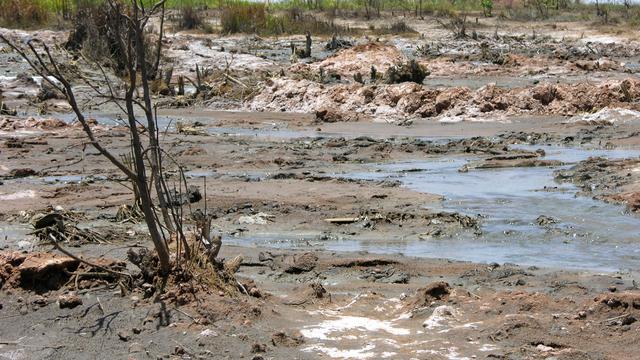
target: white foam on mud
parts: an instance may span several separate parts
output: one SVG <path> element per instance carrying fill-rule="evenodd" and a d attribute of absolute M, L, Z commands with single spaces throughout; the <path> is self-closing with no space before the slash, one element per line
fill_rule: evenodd
<path fill-rule="evenodd" d="M 583 42 L 584 43 L 592 43 L 609 44 L 613 44 L 623 42 L 627 41 L 621 38 L 612 36 L 604 35 L 589 35 L 579 40 Z"/>
<path fill-rule="evenodd" d="M 384 302 L 384 305 L 388 306 L 392 306 L 394 309 L 398 310 L 402 308 L 403 306 L 401 300 L 398 298 L 390 298 Z M 395 319 L 396 320 L 400 319 L 404 319 L 406 314 L 401 314 L 399 318 Z M 410 318 L 410 313 L 409 316 Z"/>
<path fill-rule="evenodd" d="M 12 82 L 16 80 L 18 78 L 15 76 L 0 76 L 0 84 L 2 84 Z"/>
<path fill-rule="evenodd" d="M 410 319 L 412 316 L 411 312 L 406 312 L 401 314 L 392 321 L 394 321 Z"/>
<path fill-rule="evenodd" d="M 442 116 L 438 121 L 441 123 L 459 123 L 465 120 L 465 117 L 461 116 Z"/>
<path fill-rule="evenodd" d="M 435 308 L 430 316 L 423 322 L 423 327 L 430 330 L 436 328 L 445 326 L 445 323 L 450 321 L 451 319 L 455 319 L 455 310 L 451 307 L 446 305 L 442 305 Z"/>
<path fill-rule="evenodd" d="M 379 105 L 375 110 L 373 122 L 380 123 L 393 123 L 397 121 L 398 110 L 388 105 Z"/>
<path fill-rule="evenodd" d="M 382 342 L 386 344 L 395 348 L 401 348 L 402 346 L 398 344 L 398 342 L 392 339 L 382 339 Z"/>
<path fill-rule="evenodd" d="M 340 311 L 348 308 L 355 304 L 358 300 L 358 299 L 362 297 L 366 297 L 366 295 L 364 294 L 358 294 L 348 303 L 345 305 L 341 307 L 338 307 L 334 310 L 339 311 Z"/>
<path fill-rule="evenodd" d="M 446 357 L 450 360 L 470 360 L 470 358 L 465 356 L 461 356 L 458 352 L 458 349 L 454 347 L 447 349 L 449 351 L 443 355 Z"/>
<path fill-rule="evenodd" d="M 38 86 L 42 86 L 43 77 L 39 76 L 33 76 L 32 78 L 34 81 Z M 51 82 L 55 84 L 61 84 L 59 81 L 52 76 L 47 76 L 47 79 Z"/>
<path fill-rule="evenodd" d="M 426 354 L 430 354 L 439 356 L 451 360 L 470 360 L 470 358 L 465 356 L 461 356 L 458 352 L 458 348 L 454 347 L 449 348 L 441 348 L 441 351 L 430 349 L 422 350 L 418 350 L 417 353 Z"/>
<path fill-rule="evenodd" d="M 440 352 L 436 351 L 437 350 L 427 349 L 420 349 L 416 351 L 416 352 L 420 354 L 427 354 L 440 355 Z"/>
<path fill-rule="evenodd" d="M 483 352 L 492 351 L 496 350 L 497 348 L 498 347 L 492 344 L 483 344 L 478 350 Z"/>
<path fill-rule="evenodd" d="M 490 116 L 470 116 L 468 113 L 463 115 L 442 115 L 437 121 L 444 124 L 453 124 L 463 122 L 481 122 L 486 123 L 490 122 L 505 123 L 512 123 L 506 116 L 497 114 L 493 114 Z"/>
<path fill-rule="evenodd" d="M 0 135 L 8 135 L 14 137 L 25 137 L 30 135 L 39 134 L 43 132 L 44 131 L 38 130 L 33 130 L 17 129 L 19 130 L 5 131 L 0 131 Z"/>
<path fill-rule="evenodd" d="M 307 326 L 300 330 L 304 337 L 323 340 L 335 340 L 335 337 L 329 337 L 333 333 L 337 333 L 350 331 L 373 332 L 385 332 L 392 335 L 401 336 L 410 334 L 410 329 L 395 327 L 391 321 L 384 321 L 365 317 L 353 316 L 339 316 L 337 319 L 327 320 L 315 325 Z"/>
<path fill-rule="evenodd" d="M 613 123 L 637 121 L 640 120 L 640 112 L 638 111 L 627 109 L 605 107 L 597 112 L 590 114 L 575 116 L 568 120 L 568 123 L 584 122 L 587 123 L 599 123 L 606 122 Z"/>
<path fill-rule="evenodd" d="M 211 67 L 220 69 L 228 67 L 233 70 L 259 70 L 269 68 L 276 64 L 272 61 L 254 55 L 238 53 L 233 54 L 225 51 L 219 51 L 220 47 L 209 47 L 202 41 L 188 40 L 188 47 L 186 50 L 180 49 L 167 49 L 167 55 L 172 58 L 181 65 L 181 70 L 186 71 L 187 69 L 194 68 L 197 63 L 201 68 L 206 67 Z M 179 41 L 181 35 L 172 36 L 174 41 Z"/>
<path fill-rule="evenodd" d="M 17 360 L 24 359 L 25 357 L 24 353 L 24 349 L 17 349 L 19 350 L 14 350 L 1 353 L 0 354 L 0 359 L 13 360 Z"/>
<path fill-rule="evenodd" d="M 376 353 L 370 351 L 376 346 L 372 345 L 367 345 L 362 348 L 358 349 L 343 350 L 335 348 L 322 346 L 321 344 L 316 344 L 302 349 L 302 351 L 310 352 L 314 351 L 318 351 L 323 353 L 332 358 L 349 359 L 365 359 L 372 358 L 376 357 Z"/>
<path fill-rule="evenodd" d="M 248 215 L 239 217 L 238 222 L 240 224 L 245 224 L 266 225 L 273 217 L 273 215 L 268 214 L 261 212 L 260 213 L 253 215 Z"/>
<path fill-rule="evenodd" d="M 20 191 L 10 194 L 0 194 L 0 201 L 10 201 L 23 199 L 30 198 L 34 198 L 37 196 L 37 192 L 33 190 L 22 190 L 24 191 Z"/>

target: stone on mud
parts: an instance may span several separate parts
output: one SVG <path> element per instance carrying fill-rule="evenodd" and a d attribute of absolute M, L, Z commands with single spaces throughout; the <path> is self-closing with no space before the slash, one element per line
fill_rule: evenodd
<path fill-rule="evenodd" d="M 314 254 L 310 252 L 307 252 L 300 255 L 290 257 L 285 260 L 285 265 L 284 272 L 291 274 L 298 274 L 310 271 L 314 269 L 318 261 L 318 257 Z"/>
<path fill-rule="evenodd" d="M 446 305 L 442 305 L 435 308 L 430 316 L 423 322 L 423 327 L 427 329 L 433 329 L 439 327 L 445 326 L 445 323 L 455 318 L 455 310 L 450 306 Z"/>
<path fill-rule="evenodd" d="M 58 289 L 68 280 L 69 276 L 67 273 L 75 271 L 79 265 L 78 261 L 72 258 L 45 253 L 39 253 L 23 254 L 16 252 L 2 252 L 0 255 L 0 283 L 16 287 L 21 287 L 27 289 L 32 289 L 41 292 Z"/>
<path fill-rule="evenodd" d="M 609 293 L 598 296 L 593 300 L 598 304 L 606 305 L 606 309 L 617 309 L 631 311 L 636 311 L 640 313 L 640 291 L 625 291 L 627 292 L 613 293 Z"/>
<path fill-rule="evenodd" d="M 272 336 L 272 343 L 274 346 L 295 347 L 300 345 L 304 343 L 304 337 L 299 333 L 295 333 L 290 335 L 283 331 L 277 331 Z"/>
<path fill-rule="evenodd" d="M 558 92 L 556 87 L 552 85 L 548 84 L 543 84 L 545 85 L 540 85 L 533 88 L 532 93 L 532 97 L 537 100 L 543 105 L 547 105 L 554 101 L 558 95 Z"/>
<path fill-rule="evenodd" d="M 341 122 L 358 121 L 358 116 L 356 113 L 344 112 L 335 109 L 327 108 L 322 108 L 324 109 L 316 110 L 315 115 L 316 121 L 321 122 L 330 123 Z"/>
<path fill-rule="evenodd" d="M 415 295 L 410 299 L 409 304 L 412 308 L 418 308 L 431 306 L 434 302 L 446 300 L 451 293 L 451 287 L 447 282 L 443 281 L 439 281 L 430 284 L 423 288 L 418 289 Z"/>
<path fill-rule="evenodd" d="M 43 279 L 44 277 L 49 276 L 51 272 L 69 270 L 77 266 L 79 262 L 73 258 L 65 257 L 42 253 L 34 254 L 29 256 L 22 262 L 18 268 L 22 276 L 36 279 Z"/>
<path fill-rule="evenodd" d="M 256 343 L 252 344 L 251 353 L 264 353 L 267 351 L 267 347 L 266 344 Z"/>
<path fill-rule="evenodd" d="M 409 273 L 402 272 L 398 270 L 393 267 L 388 267 L 390 268 L 384 269 L 378 268 L 368 269 L 364 271 L 362 278 L 369 280 L 367 281 L 376 282 L 394 284 L 405 284 L 409 283 L 410 277 Z"/>
<path fill-rule="evenodd" d="M 207 155 L 207 150 L 201 147 L 194 146 L 188 148 L 184 150 L 179 154 L 182 156 L 192 156 L 203 155 Z"/>
<path fill-rule="evenodd" d="M 326 300 L 331 301 L 331 295 L 324 287 L 321 283 L 317 282 L 313 282 L 304 287 L 300 289 L 297 294 L 290 299 L 283 302 L 286 305 L 291 305 L 295 306 L 310 303 L 314 303 L 319 300 L 322 301 Z"/>
<path fill-rule="evenodd" d="M 20 178 L 32 176 L 36 175 L 37 173 L 36 171 L 30 168 L 20 168 L 16 169 L 12 169 L 8 175 L 12 178 Z"/>
<path fill-rule="evenodd" d="M 58 297 L 58 304 L 61 309 L 65 309 L 66 308 L 71 309 L 76 307 L 80 305 L 82 305 L 83 301 L 82 300 L 78 295 L 72 294 L 65 294 Z"/>
<path fill-rule="evenodd" d="M 37 97 L 39 101 L 44 101 L 52 99 L 65 99 L 65 98 L 64 94 L 63 94 L 50 84 L 46 81 L 42 81 L 42 83 L 39 91 Z"/>
<path fill-rule="evenodd" d="M 174 207 L 179 207 L 186 204 L 198 202 L 203 199 L 198 187 L 190 184 L 184 193 L 180 193 L 175 189 L 172 195 L 172 201 L 170 205 Z"/>
<path fill-rule="evenodd" d="M 536 224 L 537 224 L 540 226 L 547 226 L 549 225 L 558 223 L 558 219 L 556 219 L 552 217 L 544 215 L 540 215 L 536 220 Z"/>

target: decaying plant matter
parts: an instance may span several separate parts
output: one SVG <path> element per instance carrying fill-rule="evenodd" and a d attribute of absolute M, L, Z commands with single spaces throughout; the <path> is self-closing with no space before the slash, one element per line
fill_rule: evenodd
<path fill-rule="evenodd" d="M 452 13 L 448 15 L 448 20 L 442 21 L 444 20 L 437 19 L 438 23 L 444 28 L 451 32 L 455 39 L 463 38 L 467 37 L 467 14 L 460 14 Z"/>

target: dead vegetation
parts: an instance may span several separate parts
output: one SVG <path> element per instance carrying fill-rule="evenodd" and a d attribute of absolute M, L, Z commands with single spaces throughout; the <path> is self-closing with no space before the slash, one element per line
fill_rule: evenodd
<path fill-rule="evenodd" d="M 467 14 L 450 13 L 447 19 L 443 20 L 437 19 L 441 26 L 450 31 L 454 38 L 458 39 L 467 37 Z"/>
<path fill-rule="evenodd" d="M 183 202 L 181 189 L 188 189 L 183 174 L 177 183 L 170 187 L 166 176 L 166 168 L 173 165 L 181 175 L 181 167 L 162 146 L 157 121 L 157 114 L 152 102 L 150 80 L 156 70 L 145 49 L 149 48 L 145 30 L 146 24 L 153 15 L 164 18 L 163 1 L 148 8 L 136 0 L 132 0 L 128 6 L 115 1 L 110 1 L 97 11 L 113 38 L 106 40 L 112 49 L 117 49 L 122 67 L 117 68 L 127 76 L 128 82 L 122 91 L 112 86 L 105 70 L 97 63 L 91 65 L 99 69 L 103 79 L 96 80 L 77 70 L 74 77 L 82 80 L 100 98 L 112 103 L 122 110 L 126 117 L 131 141 L 130 154 L 119 159 L 97 139 L 77 101 L 70 74 L 73 70 L 67 69 L 53 55 L 48 45 L 36 39 L 29 41 L 23 48 L 0 34 L 1 39 L 15 51 L 54 89 L 65 95 L 92 146 L 122 172 L 130 182 L 134 198 L 133 206 L 123 208 L 122 220 L 134 220 L 141 214 L 148 228 L 155 252 L 130 257 L 145 273 L 154 277 L 143 280 L 152 281 L 155 277 L 172 278 L 177 284 L 197 278 L 214 288 L 222 288 L 231 282 L 230 289 L 236 289 L 232 276 L 242 259 L 237 259 L 224 265 L 216 260 L 221 244 L 220 238 L 211 233 L 211 219 L 206 211 L 195 219 L 192 238 L 188 239 Z M 78 258 L 61 245 L 75 239 L 99 239 L 99 235 L 65 224 L 62 214 L 55 212 L 36 220 L 35 229 L 40 238 L 64 254 L 89 266 L 100 268 L 97 264 Z M 78 31 L 85 31 L 83 36 L 74 35 L 72 39 L 83 38 L 73 44 L 87 43 L 87 27 L 79 26 Z M 104 41 L 105 35 L 90 21 L 88 27 L 97 31 L 95 35 Z M 135 110 L 136 106 L 144 114 L 145 124 L 139 123 Z M 170 257 L 170 242 L 176 246 L 171 249 L 176 253 L 173 261 Z M 161 52 L 161 36 L 156 46 L 158 57 Z M 156 289 L 162 293 L 167 289 L 163 286 Z M 142 95 L 136 96 L 140 88 Z"/>
<path fill-rule="evenodd" d="M 44 6 L 43 2 L 36 0 L 4 0 L 0 2 L 0 25 L 12 27 L 29 27 L 41 25 L 48 21 L 50 17 L 49 10 Z"/>
<path fill-rule="evenodd" d="M 179 15 L 177 21 L 179 29 L 193 30 L 194 29 L 200 28 L 204 25 L 204 21 L 201 14 L 198 12 L 202 11 L 191 5 L 183 5 L 179 10 Z"/>
<path fill-rule="evenodd" d="M 316 35 L 348 34 L 353 33 L 351 29 L 337 25 L 330 21 L 318 20 L 315 16 L 293 9 L 289 10 L 282 14 L 271 13 L 264 4 L 249 4 L 239 3 L 225 6 L 222 10 L 220 17 L 221 31 L 226 34 L 242 33 L 268 35 L 299 34 L 303 34 L 309 32 Z"/>
<path fill-rule="evenodd" d="M 418 64 L 415 60 L 411 59 L 408 63 L 403 63 L 397 64 L 389 68 L 384 75 L 384 81 L 388 84 L 396 84 L 406 82 L 412 82 L 422 84 L 425 78 L 430 74 L 425 65 Z"/>
<path fill-rule="evenodd" d="M 67 50 L 79 53 L 98 65 L 114 69 L 117 76 L 126 76 L 128 69 L 126 48 L 122 42 L 128 36 L 127 32 L 128 26 L 127 21 L 121 15 L 127 9 L 122 3 L 115 1 L 108 1 L 100 4 L 88 4 L 77 9 L 74 19 L 74 25 L 64 46 Z M 162 28 L 164 21 L 164 7 L 158 7 L 161 26 L 160 34 L 152 35 L 146 31 L 146 20 L 143 24 L 142 37 L 146 44 L 154 44 L 154 46 L 144 46 L 144 60 L 148 69 L 148 78 L 156 78 L 159 66 L 162 42 Z"/>

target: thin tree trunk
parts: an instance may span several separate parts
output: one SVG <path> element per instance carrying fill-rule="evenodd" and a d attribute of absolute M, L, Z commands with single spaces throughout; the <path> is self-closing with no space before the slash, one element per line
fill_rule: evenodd
<path fill-rule="evenodd" d="M 154 75 L 154 78 L 160 78 L 161 74 L 159 72 L 159 67 L 161 55 L 162 45 L 163 33 L 165 13 L 165 6 L 163 3 L 161 12 L 160 23 L 159 38 L 157 44 L 156 50 L 156 54 L 154 66 L 152 70 L 152 74 Z"/>
<path fill-rule="evenodd" d="M 138 184 L 141 195 L 142 209 L 154 244 L 160 261 L 160 271 L 162 275 L 168 274 L 170 269 L 170 260 L 167 246 L 159 230 L 156 220 L 150 195 L 150 190 L 146 181 L 146 173 L 142 151 L 142 146 L 137 131 L 133 106 L 133 93 L 131 90 L 128 94 L 127 109 L 132 129 L 134 154 L 135 153 L 138 176 Z M 145 58 L 143 29 L 139 17 L 138 0 L 133 0 L 134 6 L 134 41 L 137 64 L 140 70 L 140 77 L 142 84 L 144 104 L 144 110 L 147 121 L 147 129 L 149 137 L 149 157 L 152 176 L 158 174 L 158 142 L 155 122 L 153 116 L 147 69 Z M 165 205 L 164 200 L 164 192 L 160 191 L 158 195 L 161 205 Z M 135 70 L 131 81 L 132 85 L 130 90 L 136 89 Z M 158 180 L 155 186 L 160 186 Z"/>

